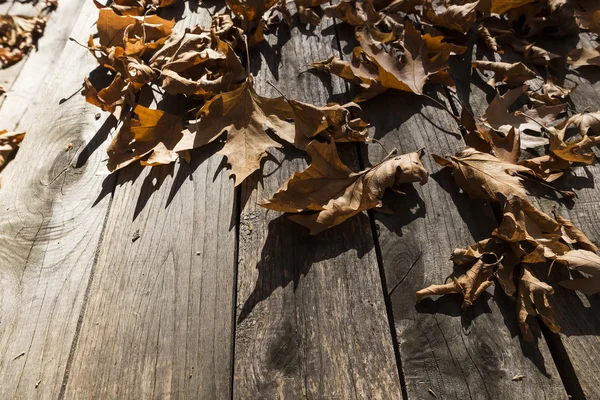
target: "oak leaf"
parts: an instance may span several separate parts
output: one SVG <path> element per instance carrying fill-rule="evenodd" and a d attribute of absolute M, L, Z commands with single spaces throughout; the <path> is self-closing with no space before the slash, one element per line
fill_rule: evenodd
<path fill-rule="evenodd" d="M 334 142 L 326 143 L 312 141 L 306 148 L 312 159 L 310 166 L 304 172 L 296 172 L 270 199 L 259 203 L 262 207 L 281 212 L 296 213 L 307 212 L 307 214 L 290 215 L 290 219 L 310 229 L 310 233 L 314 235 L 334 226 L 363 211 L 381 206 L 383 195 L 386 189 L 395 187 L 399 184 L 417 182 L 424 184 L 428 178 L 428 173 L 422 165 L 417 153 L 406 154 L 388 159 L 373 167 L 357 173 L 353 172 L 340 160 Z"/>
<path fill-rule="evenodd" d="M 272 147 L 281 147 L 282 145 L 270 137 L 266 132 L 263 126 L 273 130 L 276 135 L 290 143 L 294 143 L 295 131 L 294 125 L 287 121 L 294 117 L 292 108 L 282 97 L 276 98 L 266 98 L 258 95 L 254 90 L 252 77 L 233 91 L 216 95 L 205 103 L 198 113 L 198 120 L 192 121 L 184 131 L 182 140 L 177 144 L 175 151 L 187 150 L 205 145 L 217 139 L 222 133 L 227 132 L 226 144 L 219 154 L 224 155 L 231 166 L 231 174 L 235 176 L 235 186 L 239 184 L 260 167 L 261 160 L 267 156 L 266 149 Z"/>
<path fill-rule="evenodd" d="M 467 193 L 475 197 L 479 197 L 491 201 L 502 202 L 507 198 L 511 196 L 526 197 L 526 191 L 522 184 L 522 178 L 516 175 L 520 173 L 531 173 L 529 168 L 503 161 L 493 155 L 484 153 L 471 148 L 467 148 L 453 156 L 449 160 L 433 154 L 434 160 L 440 165 L 453 168 L 453 176 L 460 187 Z"/>
<path fill-rule="evenodd" d="M 352 118 L 351 108 L 361 109 L 356 103 L 350 103 L 343 105 L 334 103 L 321 107 L 306 103 L 294 100 L 287 100 L 293 109 L 295 130 L 294 145 L 298 148 L 305 149 L 309 142 L 318 135 L 323 139 L 328 141 L 331 139 L 338 143 L 345 142 L 354 142 L 365 141 L 367 138 L 367 124 L 359 118 Z"/>
<path fill-rule="evenodd" d="M 555 313 L 548 301 L 548 296 L 554 294 L 554 289 L 549 285 L 539 280 L 534 274 L 529 265 L 523 264 L 522 273 L 519 279 L 517 302 L 518 322 L 523 338 L 528 341 L 533 341 L 533 334 L 526 319 L 530 315 L 534 316 L 539 315 L 544 323 L 552 332 L 556 333 L 560 331 L 560 327 L 556 321 Z"/>
<path fill-rule="evenodd" d="M 571 250 L 565 254 L 557 257 L 556 261 L 567 265 L 572 270 L 586 274 L 585 278 L 580 278 L 563 281 L 558 283 L 564 287 L 573 290 L 577 290 L 587 295 L 592 295 L 600 293 L 600 256 L 593 252 L 588 250 Z"/>
<path fill-rule="evenodd" d="M 578 228 L 573 224 L 573 222 L 559 215 L 555 215 L 556 220 L 561 224 L 564 231 L 569 239 L 583 249 L 593 252 L 598 252 L 598 247 Z"/>

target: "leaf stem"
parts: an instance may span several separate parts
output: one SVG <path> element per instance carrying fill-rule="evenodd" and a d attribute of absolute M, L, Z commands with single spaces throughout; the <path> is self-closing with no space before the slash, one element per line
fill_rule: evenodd
<path fill-rule="evenodd" d="M 441 108 L 450 114 L 455 121 L 460 124 L 460 118 L 455 115 L 454 114 L 451 110 L 449 110 L 447 106 L 434 98 L 424 93 L 421 94 L 421 95 L 438 105 Z"/>
<path fill-rule="evenodd" d="M 280 89 L 275 86 L 271 81 L 267 81 L 268 84 L 272 87 L 287 101 L 289 101 L 287 97 L 282 93 Z"/>

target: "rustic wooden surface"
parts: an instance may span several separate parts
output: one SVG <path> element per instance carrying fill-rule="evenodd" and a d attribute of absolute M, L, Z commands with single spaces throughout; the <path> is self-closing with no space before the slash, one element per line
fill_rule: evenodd
<path fill-rule="evenodd" d="M 300 152 L 273 152 L 275 159 L 265 162 L 265 176 L 261 179 L 249 179 L 241 185 L 241 209 L 238 266 L 237 319 L 235 349 L 234 399 L 277 398 L 361 398 L 398 399 L 402 396 L 374 247 L 368 219 L 362 214 L 318 236 L 309 236 L 308 231 L 278 213 L 267 213 L 255 203 L 270 196 L 296 171 L 306 169 L 307 163 Z M 253 61 L 257 91 L 264 96 L 275 97 L 278 93 L 266 84 L 269 79 L 289 98 L 324 105 L 329 97 L 343 93 L 345 88 L 341 80 L 327 78 L 325 84 L 314 74 L 297 75 L 312 61 L 326 59 L 337 52 L 332 48 L 336 40 L 332 21 L 328 20 L 309 37 L 295 25 L 289 36 L 283 28 L 279 38 L 261 46 L 260 53 Z M 344 149 L 356 161 L 354 146 Z"/>
<path fill-rule="evenodd" d="M 95 60 L 87 57 L 87 51 L 74 43 L 69 43 L 62 54 L 56 72 L 46 85 L 45 100 L 10 169 L 4 177 L 0 198 L 0 348 L 0 398 L 54 398 L 59 395 L 75 338 L 78 334 L 80 312 L 86 300 L 86 294 L 111 196 L 101 197 L 104 178 L 96 176 L 97 167 L 102 161 L 105 145 L 100 138 L 106 134 L 103 118 L 96 120 L 94 116 L 99 111 L 80 96 L 76 96 L 61 104 L 61 99 L 80 89 L 82 80 L 95 66 Z M 73 33 L 76 38 L 85 38 L 95 20 L 95 6 L 87 1 Z"/>
<path fill-rule="evenodd" d="M 401 153 L 424 149 L 423 162 L 432 175 L 426 186 L 404 185 L 405 195 L 386 193 L 385 209 L 395 213 L 364 213 L 316 237 L 278 213 L 267 212 L 255 203 L 273 194 L 292 173 L 309 165 L 305 155 L 290 149 L 270 150 L 262 178 L 255 174 L 236 189 L 220 156 L 212 155 L 221 143 L 194 151 L 191 165 L 184 162 L 156 168 L 129 167 L 110 177 L 95 175 L 105 160 L 105 139 L 115 124 L 78 95 L 82 81 L 97 64 L 86 50 L 70 42 L 61 54 L 67 33 L 59 31 L 51 16 L 46 34 L 57 39 L 51 54 L 58 63 L 43 95 L 37 94 L 41 77 L 33 77 L 33 54 L 12 72 L 0 73 L 14 87 L 30 78 L 35 99 L 7 108 L 9 96 L 0 109 L 14 127 L 31 127 L 15 160 L 4 170 L 0 201 L 0 304 L 0 398 L 326 398 L 405 399 L 522 398 L 600 398 L 599 363 L 600 312 L 597 300 L 559 289 L 552 303 L 561 316 L 562 334 L 539 333 L 533 345 L 519 339 L 513 302 L 497 290 L 489 290 L 473 308 L 461 312 L 459 296 L 447 296 L 415 305 L 414 291 L 453 274 L 450 252 L 489 235 L 496 222 L 490 205 L 470 199 L 457 190 L 449 173 L 433 162 L 430 154 L 446 155 L 464 147 L 453 119 L 428 100 L 404 93 L 386 93 L 363 105 L 363 118 L 372 123 L 371 134 L 389 150 L 396 147 Z M 351 99 L 345 83 L 327 74 L 302 73 L 310 62 L 351 51 L 347 32 L 327 18 L 318 29 L 282 29 L 256 48 L 251 67 L 258 93 L 269 97 L 278 96 L 268 80 L 290 98 L 317 104 Z M 577 169 L 562 183 L 575 186 L 579 197 L 574 204 L 561 203 L 550 197 L 539 202 L 547 211 L 556 203 L 561 214 L 574 220 L 596 243 L 600 242 L 598 197 L 599 169 L 595 166 Z M 589 71 L 576 78 L 580 86 L 571 97 L 575 109 L 600 109 L 600 79 Z M 343 159 L 355 170 L 377 163 L 387 153 L 376 144 L 356 146 L 340 145 Z M 78 10 L 70 0 L 69 24 L 81 10 L 72 36 L 85 42 L 98 14 L 91 1 Z M 487 105 L 485 81 L 468 85 L 468 66 L 457 91 L 481 114 Z M 192 9 L 170 9 L 179 20 L 178 29 L 208 22 L 208 10 L 192 3 Z M 3 3 L 0 11 L 17 7 Z"/>
<path fill-rule="evenodd" d="M 561 332 L 556 334 L 546 331 L 546 337 L 568 393 L 574 398 L 600 398 L 600 379 L 596 372 L 600 367 L 600 303 L 596 296 L 587 297 L 555 285 L 556 294 L 549 299 L 556 310 Z M 570 172 L 556 182 L 557 187 L 566 190 L 575 190 L 578 196 L 575 201 L 566 201 L 551 191 L 533 185 L 532 189 L 540 196 L 531 198 L 546 212 L 550 214 L 555 206 L 558 213 L 574 222 L 595 244 L 600 244 L 600 232 L 598 228 L 600 221 L 600 188 L 600 168 L 596 164 L 589 166 L 574 166 Z M 462 61 L 456 60 L 454 70 L 462 72 L 454 78 L 459 84 L 457 97 L 470 106 L 475 115 L 483 115 L 495 91 L 481 79 L 476 71 L 470 72 L 469 65 L 471 59 L 486 59 L 510 62 L 516 62 L 520 57 L 509 49 L 505 49 L 505 55 L 493 55 L 478 40 L 472 39 L 468 51 Z M 566 86 L 578 85 L 569 97 L 572 109 L 577 112 L 594 111 L 600 109 L 600 73 L 592 68 L 582 68 L 578 74 L 568 72 Z M 573 48 L 573 42 L 548 40 L 540 45 L 559 55 L 564 55 Z M 596 47 L 597 43 L 590 40 L 588 35 L 582 34 L 582 42 L 591 47 Z M 529 85 L 534 88 L 539 87 L 543 81 L 537 79 Z M 561 70 L 553 72 L 559 76 Z M 458 109 L 460 104 L 456 102 Z"/>
<path fill-rule="evenodd" d="M 221 164 L 221 156 L 213 155 L 215 146 L 194 152 L 194 162 L 144 169 L 139 166 L 126 169 L 120 173 L 106 227 L 105 238 L 99 248 L 99 257 L 79 340 L 76 347 L 71 372 L 65 394 L 67 398 L 86 398 L 93 395 L 105 398 L 164 398 L 177 395 L 182 398 L 227 398 L 231 389 L 233 332 L 233 299 L 235 287 L 236 209 L 235 190 Z M 203 9 L 194 15 L 187 9 L 175 29 L 181 30 L 197 25 L 210 26 L 210 15 Z"/>

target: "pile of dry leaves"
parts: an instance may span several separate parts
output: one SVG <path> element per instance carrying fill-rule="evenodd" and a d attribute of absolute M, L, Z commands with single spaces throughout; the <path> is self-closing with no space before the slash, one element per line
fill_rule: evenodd
<path fill-rule="evenodd" d="M 454 178 L 465 193 L 499 204 L 504 210 L 502 221 L 490 237 L 466 249 L 456 249 L 451 260 L 467 272 L 450 282 L 417 291 L 417 298 L 456 292 L 464 296 L 463 307 L 469 307 L 494 281 L 517 300 L 521 330 L 527 340 L 532 338 L 526 318 L 538 314 L 553 332 L 559 329 L 547 298 L 554 291 L 547 282 L 552 268 L 567 267 L 583 275 L 560 284 L 592 295 L 600 291 L 600 260 L 597 247 L 569 221 L 540 212 L 528 197 L 523 180 L 548 186 L 575 164 L 596 162 L 591 148 L 600 143 L 600 113 L 570 114 L 566 102 L 575 85 L 564 85 L 547 71 L 600 64 L 600 48 L 574 48 L 564 58 L 536 44 L 540 38 L 577 36 L 582 30 L 600 34 L 600 4 L 590 0 L 492 0 L 466 1 L 400 0 L 340 0 L 333 5 L 321 0 L 227 0 L 225 12 L 214 15 L 210 26 L 175 32 L 174 21 L 160 18 L 161 8 L 171 5 L 175 0 L 117 0 L 109 7 L 100 7 L 96 37 L 91 35 L 87 47 L 112 78 L 111 84 L 100 89 L 86 79 L 84 91 L 87 101 L 113 114 L 119 120 L 118 131 L 108 149 L 108 170 L 115 171 L 139 160 L 144 165 L 169 164 L 180 157 L 189 161 L 189 150 L 206 145 L 227 133 L 222 153 L 226 157 L 237 185 L 260 168 L 268 148 L 289 145 L 306 151 L 313 161 L 305 171 L 295 173 L 271 198 L 260 203 L 264 208 L 293 214 L 289 217 L 317 234 L 365 210 L 381 207 L 384 192 L 404 183 L 427 183 L 428 175 L 417 154 L 390 155 L 377 165 L 360 172 L 351 171 L 338 157 L 337 143 L 367 141 L 367 124 L 358 117 L 359 103 L 392 89 L 429 97 L 426 92 L 432 84 L 455 90 L 449 58 L 465 53 L 470 37 L 496 54 L 512 51 L 522 60 L 514 63 L 491 60 L 474 60 L 472 68 L 482 72 L 497 94 L 483 116 L 474 116 L 466 105 L 455 118 L 468 147 L 448 159 L 433 154 L 435 162 L 452 169 Z M 292 9 L 303 24 L 320 24 L 320 14 L 354 26 L 357 44 L 349 59 L 314 60 L 312 68 L 330 72 L 354 84 L 355 102 L 319 107 L 283 97 L 265 98 L 256 93 L 247 65 L 252 49 L 275 24 L 283 27 L 292 23 Z M 139 104 L 142 91 L 150 89 L 186 98 L 196 106 L 177 115 Z M 525 83 L 538 82 L 539 90 L 532 90 Z M 574 192 L 562 191 L 563 196 L 574 198 Z M 539 153 L 534 157 L 528 156 L 533 149 Z"/>

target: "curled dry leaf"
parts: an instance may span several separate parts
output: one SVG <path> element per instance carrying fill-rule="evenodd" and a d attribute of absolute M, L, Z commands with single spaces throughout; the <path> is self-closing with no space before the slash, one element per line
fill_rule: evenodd
<path fill-rule="evenodd" d="M 479 24 L 477 29 L 487 48 L 492 51 L 499 54 L 503 54 L 504 52 L 505 51 L 501 50 L 497 42 L 486 27 L 482 24 Z"/>
<path fill-rule="evenodd" d="M 461 189 L 472 196 L 491 201 L 502 202 L 510 196 L 527 197 L 526 191 L 522 183 L 522 178 L 515 174 L 520 173 L 532 173 L 529 168 L 504 161 L 490 154 L 483 153 L 472 148 L 468 148 L 452 156 L 449 160 L 433 154 L 434 160 L 440 165 L 453 168 L 453 176 Z"/>
<path fill-rule="evenodd" d="M 568 251 L 569 247 L 561 241 L 561 226 L 555 219 L 539 210 L 524 198 L 512 197 L 506 203 L 502 220 L 498 228 L 492 233 L 492 237 L 505 242 L 518 244 L 521 248 L 517 251 L 519 261 L 530 263 L 544 262 Z"/>
<path fill-rule="evenodd" d="M 495 87 L 497 82 L 504 82 L 510 87 L 515 87 L 521 85 L 525 82 L 535 77 L 536 73 L 530 69 L 521 62 L 513 63 L 483 61 L 481 60 L 472 61 L 472 67 L 482 70 L 486 70 L 494 72 L 494 76 L 487 82 L 493 87 Z"/>
<path fill-rule="evenodd" d="M 177 145 L 175 151 L 187 150 L 205 145 L 217 139 L 222 133 L 227 132 L 227 138 L 225 146 L 219 153 L 227 157 L 227 161 L 231 166 L 231 174 L 235 176 L 235 182 L 236 186 L 260 167 L 261 160 L 267 155 L 266 149 L 272 147 L 281 147 L 281 144 L 271 138 L 266 132 L 263 125 L 274 131 L 277 136 L 290 143 L 294 143 L 295 131 L 294 125 L 287 121 L 294 117 L 292 108 L 282 97 L 276 98 L 266 98 L 258 95 L 255 91 L 253 85 L 253 81 L 251 77 L 236 90 L 216 95 L 203 105 L 198 114 L 198 120 L 192 121 L 184 131 L 182 140 Z"/>
<path fill-rule="evenodd" d="M 245 21 L 257 23 L 266 12 L 280 0 L 226 0 L 227 4 L 235 14 L 242 17 Z"/>
<path fill-rule="evenodd" d="M 567 265 L 572 270 L 584 273 L 587 277 L 563 281 L 558 284 L 564 287 L 573 290 L 577 290 L 587 295 L 592 295 L 600 293 L 600 256 L 593 252 L 588 250 L 572 250 L 556 258 L 556 261 Z"/>
<path fill-rule="evenodd" d="M 542 86 L 541 90 L 541 94 L 537 92 L 532 91 L 528 92 L 528 96 L 532 102 L 536 103 L 540 103 L 544 105 L 557 105 L 563 103 L 572 90 L 573 90 L 577 87 L 570 88 L 564 87 L 557 84 L 552 76 L 548 75 Z"/>
<path fill-rule="evenodd" d="M 134 108 L 137 119 L 132 118 L 125 120 L 124 124 L 111 143 L 107 151 L 109 156 L 107 168 L 111 172 L 124 167 L 148 155 L 149 159 L 142 161 L 142 165 L 149 165 L 168 164 L 175 161 L 179 156 L 172 150 L 182 137 L 182 122 L 179 116 L 166 113 L 160 110 L 150 109 L 139 105 Z"/>
<path fill-rule="evenodd" d="M 174 20 L 170 21 L 159 17 L 155 15 L 141 16 L 120 16 L 113 10 L 109 8 L 104 8 L 99 11 L 97 24 L 99 43 L 99 47 L 89 46 L 95 49 L 103 50 L 107 54 L 111 53 L 111 48 L 120 48 L 128 56 L 134 55 L 139 56 L 143 54 L 146 50 L 154 50 L 164 43 L 169 35 L 170 35 L 175 24 Z"/>
<path fill-rule="evenodd" d="M 471 3 L 467 3 L 462 5 L 450 5 L 439 15 L 432 7 L 431 3 L 428 2 L 425 11 L 425 15 L 430 22 L 434 25 L 456 31 L 465 34 L 467 33 L 475 22 L 476 18 L 476 8 L 480 1 L 476 1 Z"/>
<path fill-rule="evenodd" d="M 312 159 L 311 165 L 304 172 L 296 172 L 270 199 L 259 203 L 263 207 L 277 211 L 292 213 L 306 213 L 293 215 L 288 218 L 308 228 L 313 235 L 339 224 L 362 211 L 381 206 L 381 200 L 386 189 L 395 187 L 399 184 L 417 182 L 424 184 L 428 178 L 428 172 L 424 169 L 417 153 L 406 154 L 388 159 L 373 167 L 357 173 L 353 172 L 340 160 L 334 143 L 321 143 L 313 140 L 306 148 Z"/>
<path fill-rule="evenodd" d="M 122 78 L 121 74 L 117 74 L 109 86 L 98 91 L 87 78 L 84 78 L 84 91 L 83 93 L 87 102 L 96 106 L 106 111 L 113 113 L 117 119 L 119 119 L 122 111 L 126 104 L 127 103 L 134 104 L 132 86 L 127 80 Z"/>
<path fill-rule="evenodd" d="M 240 60 L 229 43 L 220 39 L 218 35 L 197 26 L 190 32 L 172 34 L 159 51 L 156 52 L 150 60 L 150 66 L 159 69 L 163 78 L 162 86 L 169 94 L 181 94 L 209 98 L 219 93 L 229 91 L 245 80 L 246 72 Z"/>
<path fill-rule="evenodd" d="M 354 142 L 365 141 L 367 138 L 367 124 L 359 118 L 352 118 L 351 108 L 361 109 L 356 103 L 350 103 L 343 105 L 333 103 L 322 107 L 318 107 L 314 105 L 293 100 L 287 100 L 293 109 L 295 129 L 294 145 L 300 149 L 305 149 L 309 142 L 318 135 L 323 139 L 328 141 L 332 139 L 336 142 Z"/>
<path fill-rule="evenodd" d="M 494 271 L 494 267 L 500 262 L 494 254 L 484 253 L 466 273 L 448 283 L 441 285 L 432 285 L 416 292 L 416 297 L 418 303 L 424 298 L 433 295 L 453 294 L 452 293 L 462 294 L 463 298 L 462 308 L 465 309 L 472 305 L 488 287 L 492 286 L 493 282 L 490 280 Z"/>
<path fill-rule="evenodd" d="M 533 341 L 533 334 L 526 319 L 530 315 L 534 316 L 538 315 L 549 329 L 556 334 L 560 331 L 560 327 L 557 323 L 555 313 L 548 301 L 548 296 L 554 294 L 554 289 L 549 285 L 539 280 L 534 274 L 530 266 L 524 263 L 519 281 L 517 300 L 517 305 L 518 321 L 520 330 L 524 339 L 528 341 Z"/>

